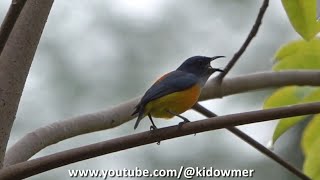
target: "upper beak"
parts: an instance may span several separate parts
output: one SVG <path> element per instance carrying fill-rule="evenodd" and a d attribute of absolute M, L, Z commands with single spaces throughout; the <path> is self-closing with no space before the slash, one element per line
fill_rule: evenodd
<path fill-rule="evenodd" d="M 219 58 L 224 58 L 226 56 L 213 56 L 215 57 L 211 57 L 211 61 L 212 61 Z"/>
<path fill-rule="evenodd" d="M 215 71 L 224 72 L 224 70 L 217 68 L 213 68 L 210 66 L 207 68 L 212 72 L 217 72 Z"/>

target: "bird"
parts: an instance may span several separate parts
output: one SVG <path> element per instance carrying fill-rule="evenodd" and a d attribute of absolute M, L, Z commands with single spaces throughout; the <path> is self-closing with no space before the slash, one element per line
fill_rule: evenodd
<path fill-rule="evenodd" d="M 187 59 L 175 70 L 165 74 L 158 79 L 145 93 L 138 104 L 135 107 L 135 109 L 131 115 L 133 116 L 139 114 L 133 129 L 137 128 L 140 122 L 144 117 L 148 116 L 151 122 L 150 130 L 158 129 L 157 128 L 152 118 L 152 117 L 159 118 L 169 119 L 176 116 L 184 120 L 180 123 L 185 123 L 190 122 L 189 120 L 180 114 L 188 110 L 197 102 L 200 95 L 202 89 L 209 78 L 214 72 L 223 72 L 223 70 L 217 68 L 213 68 L 210 64 L 213 60 L 224 57 L 226 56 L 216 56 L 212 57 L 200 56 L 194 56 Z"/>

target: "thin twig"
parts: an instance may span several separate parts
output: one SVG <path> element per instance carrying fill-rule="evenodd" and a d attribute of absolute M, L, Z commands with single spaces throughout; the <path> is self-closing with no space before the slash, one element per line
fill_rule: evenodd
<path fill-rule="evenodd" d="M 2 51 L 15 24 L 27 0 L 12 0 L 12 2 L 7 13 L 5 18 L 0 28 L 0 56 L 2 52 Z"/>
<path fill-rule="evenodd" d="M 144 132 L 117 138 L 110 140 L 81 147 L 38 158 L 3 168 L 0 172 L 0 180 L 13 179 L 22 179 L 59 167 L 69 164 L 95 157 L 136 147 L 169 139 L 207 131 L 241 125 L 266 121 L 283 118 L 303 115 L 320 113 L 320 102 L 315 103 L 309 103 L 271 109 L 254 111 L 228 115 L 215 117 L 184 124 L 181 126 L 177 125 L 159 129 L 152 131 L 148 131 Z"/>
<path fill-rule="evenodd" d="M 237 128 L 235 127 L 228 127 L 230 128 L 225 128 L 246 142 L 259 151 L 272 159 L 277 162 L 284 167 L 297 176 L 304 180 L 311 180 L 311 179 L 298 169 L 293 166 L 286 161 L 284 160 L 273 152 L 268 149 L 264 146 L 246 134 Z M 207 117 L 216 117 L 217 115 L 212 112 L 199 104 L 198 102 L 196 105 L 194 105 L 193 109 Z"/>
<path fill-rule="evenodd" d="M 223 73 L 220 73 L 217 77 L 217 79 L 221 82 L 224 77 L 225 77 L 235 64 L 246 49 L 250 43 L 251 41 L 256 35 L 262 22 L 263 17 L 265 13 L 269 3 L 269 0 L 264 0 L 261 7 L 260 8 L 258 15 L 252 28 L 245 41 L 238 51 L 236 52 L 225 68 Z"/>

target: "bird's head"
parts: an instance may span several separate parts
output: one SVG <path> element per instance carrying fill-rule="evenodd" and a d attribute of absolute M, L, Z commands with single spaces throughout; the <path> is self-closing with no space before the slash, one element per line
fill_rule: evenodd
<path fill-rule="evenodd" d="M 226 57 L 224 56 L 216 56 L 212 57 L 198 56 L 193 56 L 184 61 L 178 68 L 177 70 L 178 70 L 194 74 L 195 75 L 200 78 L 204 77 L 208 77 L 216 71 L 223 72 L 223 70 L 216 68 L 214 68 L 210 65 L 211 61 L 212 61 L 219 58 Z"/>

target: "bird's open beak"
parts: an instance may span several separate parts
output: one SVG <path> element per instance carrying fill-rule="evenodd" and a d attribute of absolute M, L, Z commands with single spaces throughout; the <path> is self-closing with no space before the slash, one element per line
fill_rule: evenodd
<path fill-rule="evenodd" d="M 210 71 L 214 72 L 219 71 L 219 72 L 223 72 L 225 71 L 217 68 L 215 68 L 211 67 L 209 63 L 209 67 Z M 219 58 L 223 58 L 226 56 L 213 56 L 215 57 L 211 57 L 211 61 L 212 61 Z"/>

